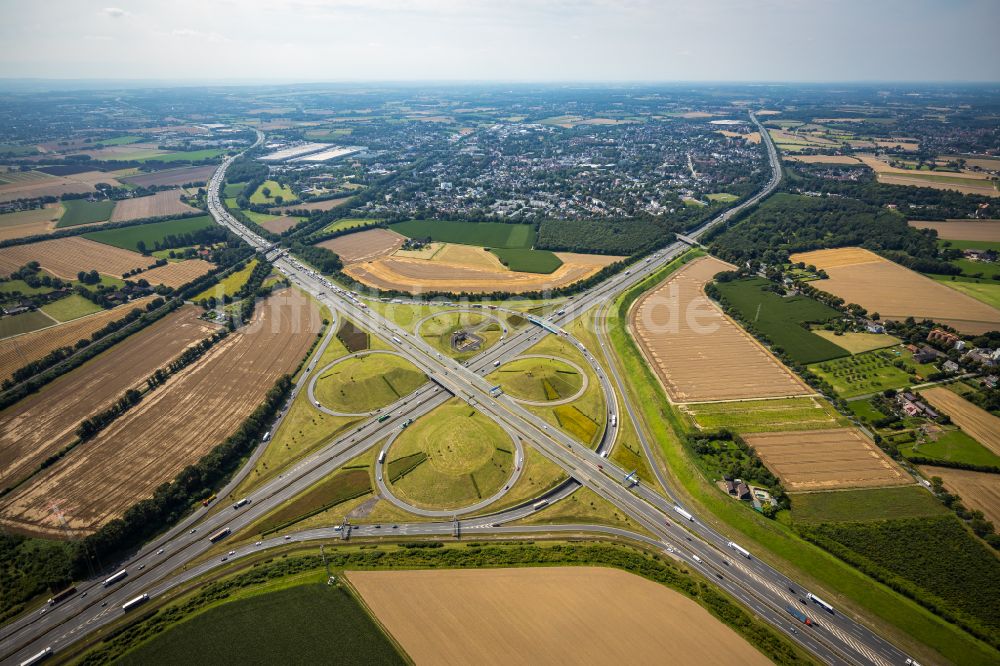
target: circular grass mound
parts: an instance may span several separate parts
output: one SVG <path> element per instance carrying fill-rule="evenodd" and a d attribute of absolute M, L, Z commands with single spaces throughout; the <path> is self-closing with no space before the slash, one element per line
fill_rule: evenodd
<path fill-rule="evenodd" d="M 394 494 L 404 501 L 425 509 L 455 509 L 471 505 L 500 491 L 513 472 L 514 445 L 510 437 L 500 426 L 462 401 L 453 399 L 419 419 L 400 434 L 388 450 L 385 477 Z"/>
<path fill-rule="evenodd" d="M 411 393 L 426 382 L 426 376 L 414 365 L 400 356 L 384 353 L 370 353 L 345 359 L 329 367 L 317 378 L 314 390 L 315 397 L 324 406 L 332 410 L 345 413 L 365 413 L 388 405 Z"/>
<path fill-rule="evenodd" d="M 501 386 L 504 392 L 516 399 L 534 402 L 551 402 L 563 400 L 577 395 L 584 386 L 584 375 L 576 368 L 564 361 L 551 358 L 531 357 L 516 359 L 505 364 L 487 377 L 490 381 Z"/>
<path fill-rule="evenodd" d="M 428 344 L 441 353 L 460 360 L 469 358 L 486 350 L 498 341 L 503 333 L 501 327 L 491 316 L 474 312 L 444 312 L 425 319 L 419 326 L 417 332 Z M 461 331 L 466 331 L 469 335 L 463 339 L 456 340 L 455 335 Z"/>

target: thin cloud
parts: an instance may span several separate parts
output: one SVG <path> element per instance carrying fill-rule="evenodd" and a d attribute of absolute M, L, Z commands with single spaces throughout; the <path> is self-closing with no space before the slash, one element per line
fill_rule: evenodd
<path fill-rule="evenodd" d="M 107 7 L 102 10 L 104 14 L 105 14 L 113 18 L 120 18 L 130 16 L 130 12 L 120 8 L 114 7 Z"/>

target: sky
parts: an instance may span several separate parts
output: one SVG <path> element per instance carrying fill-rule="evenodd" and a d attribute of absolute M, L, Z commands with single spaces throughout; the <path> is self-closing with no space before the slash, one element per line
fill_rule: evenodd
<path fill-rule="evenodd" d="M 1000 0 L 96 0 L 0 0 L 0 78 L 223 80 L 285 82 L 326 81 L 924 81 L 1000 81 Z"/>

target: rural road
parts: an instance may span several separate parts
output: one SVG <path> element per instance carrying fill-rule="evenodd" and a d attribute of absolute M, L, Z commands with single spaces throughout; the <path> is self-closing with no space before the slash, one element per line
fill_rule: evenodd
<path fill-rule="evenodd" d="M 480 372 L 522 354 L 544 335 L 563 334 L 562 326 L 641 281 L 684 252 L 687 246 L 679 241 L 579 294 L 565 309 L 543 321 L 532 317 L 531 324 L 463 365 L 435 354 L 422 339 L 371 312 L 364 303 L 237 223 L 220 204 L 218 191 L 231 157 L 218 169 L 209 186 L 209 208 L 216 220 L 265 254 L 283 274 L 323 303 L 358 322 L 396 348 L 434 382 L 419 389 L 382 424 L 372 418 L 253 491 L 244 507 L 192 515 L 183 525 L 197 525 L 186 532 L 176 528 L 119 566 L 128 573 L 124 580 L 105 588 L 96 580 L 79 585 L 80 593 L 42 616 L 35 613 L 0 629 L 0 653 L 5 663 L 16 663 L 46 647 L 57 650 L 122 616 L 121 603 L 143 593 L 157 595 L 182 583 L 186 567 L 214 548 L 206 536 L 226 526 L 236 533 L 393 433 L 407 419 L 416 419 L 456 395 L 500 424 L 563 469 L 573 479 L 556 490 L 567 495 L 582 484 L 609 501 L 655 536 L 644 540 L 662 550 L 665 556 L 678 558 L 742 602 L 752 612 L 827 664 L 902 664 L 908 656 L 840 611 L 826 612 L 814 605 L 800 606 L 806 590 L 754 556 L 740 557 L 725 538 L 694 517 L 688 520 L 675 511 L 674 503 L 641 484 L 629 487 L 622 483 L 626 472 L 601 456 L 609 436 L 607 429 L 597 450 L 589 449 L 557 429 L 548 426 L 507 396 L 494 396 Z M 391 527 L 367 525 L 351 528 L 350 538 L 381 536 L 388 530 L 406 535 L 429 534 L 582 531 L 582 526 L 504 527 L 502 523 L 528 516 L 538 509 L 531 504 L 492 515 L 449 523 L 413 523 Z M 772 167 L 772 179 L 760 193 L 688 234 L 693 241 L 772 191 L 780 180 L 780 168 L 772 141 L 752 115 L 763 135 Z M 793 604 L 821 617 L 819 627 L 792 632 L 792 619 L 786 609 Z M 269 546 L 299 538 L 337 538 L 335 528 L 268 540 Z M 606 395 L 615 396 L 607 376 L 591 353 L 577 342 L 588 362 L 594 365 Z M 193 566 L 221 565 L 214 558 Z"/>

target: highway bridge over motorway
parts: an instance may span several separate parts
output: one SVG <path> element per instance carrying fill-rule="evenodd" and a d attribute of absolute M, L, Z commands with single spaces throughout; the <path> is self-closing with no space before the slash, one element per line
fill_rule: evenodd
<path fill-rule="evenodd" d="M 569 479 L 543 496 L 511 509 L 460 520 L 458 527 L 463 534 L 609 534 L 646 543 L 703 575 L 826 664 L 903 664 L 908 656 L 851 617 L 810 603 L 810 614 L 819 616 L 817 627 L 801 626 L 788 612 L 788 606 L 800 607 L 808 591 L 755 556 L 743 557 L 725 537 L 678 505 L 635 412 L 601 326 L 597 328 L 601 351 L 578 346 L 593 367 L 610 410 L 620 415 L 618 427 L 608 425 L 596 450 L 588 448 L 556 428 L 550 428 L 518 402 L 504 395 L 495 396 L 484 377 L 494 366 L 520 356 L 550 331 L 536 325 L 521 328 L 464 364 L 438 354 L 419 336 L 374 313 L 363 298 L 342 289 L 240 224 L 226 210 L 218 194 L 232 157 L 223 162 L 209 184 L 208 206 L 214 218 L 266 256 L 280 272 L 335 313 L 362 324 L 422 370 L 432 381 L 382 411 L 390 417 L 380 423 L 374 416 L 257 488 L 242 508 L 194 513 L 118 567 L 129 572 L 123 580 L 105 588 L 99 579 L 78 586 L 80 593 L 43 614 L 33 613 L 0 629 L 0 660 L 16 664 L 47 648 L 57 651 L 122 617 L 122 603 L 144 593 L 155 597 L 224 564 L 203 555 L 213 547 L 207 536 L 226 526 L 236 533 L 359 455 L 395 434 L 406 420 L 418 418 L 455 396 L 469 403 L 564 470 Z M 774 144 L 753 114 L 765 143 L 772 171 L 768 184 L 750 200 L 725 212 L 678 241 L 567 301 L 545 324 L 557 330 L 596 307 L 602 317 L 616 296 L 648 277 L 681 254 L 708 231 L 769 194 L 780 182 L 781 172 Z M 585 485 L 648 530 L 653 537 L 598 525 L 506 526 L 531 514 L 540 499 L 553 503 L 575 491 Z M 661 488 L 623 483 L 627 472 L 600 455 L 611 448 L 624 417 L 631 418 Z M 449 536 L 456 532 L 456 521 L 350 526 L 352 537 L 403 535 Z M 343 535 L 340 526 L 285 534 L 236 549 L 230 561 L 291 541 L 329 540 Z M 334 321 L 293 391 L 303 390 L 336 326 Z M 255 456 L 222 492 L 230 493 L 254 466 Z"/>

